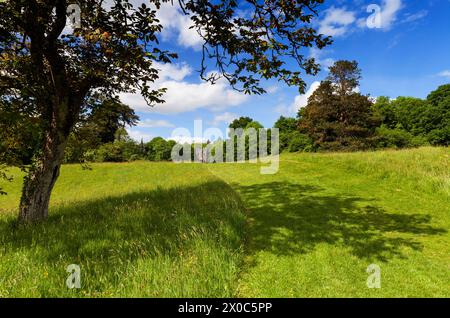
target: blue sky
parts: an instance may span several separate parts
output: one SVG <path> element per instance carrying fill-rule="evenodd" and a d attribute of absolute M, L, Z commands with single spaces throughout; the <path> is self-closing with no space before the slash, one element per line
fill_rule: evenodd
<path fill-rule="evenodd" d="M 334 43 L 322 51 L 305 49 L 305 56 L 313 56 L 320 61 L 323 71 L 317 76 L 304 78 L 308 84 L 306 95 L 299 95 L 297 89 L 274 81 L 263 83 L 269 93 L 261 96 L 252 96 L 244 95 L 229 88 L 225 81 L 212 86 L 199 80 L 199 70 L 201 41 L 194 30 L 189 30 L 190 21 L 172 6 L 163 7 L 160 13 L 160 19 L 165 28 L 161 36 L 161 42 L 163 46 L 179 53 L 179 59 L 172 65 L 157 65 L 161 72 L 161 78 L 155 85 L 169 88 L 166 97 L 167 103 L 149 108 L 138 94 L 121 94 L 122 101 L 133 107 L 141 118 L 141 124 L 128 130 L 134 139 L 147 141 L 156 136 L 169 138 L 176 127 L 184 127 L 193 132 L 194 120 L 202 120 L 203 128 L 216 127 L 224 131 L 231 119 L 241 116 L 249 116 L 260 122 L 266 127 L 271 127 L 280 115 L 295 116 L 298 108 L 304 106 L 308 97 L 327 75 L 326 68 L 334 61 L 341 59 L 357 60 L 362 70 L 361 92 L 375 97 L 383 95 L 394 98 L 398 96 L 413 96 L 423 98 L 431 91 L 443 84 L 450 83 L 450 0 L 328 0 L 314 23 L 321 33 L 334 36 Z M 366 12 L 370 3 L 378 6 L 380 20 L 370 19 L 374 11 Z M 367 18 L 371 24 L 378 22 L 375 28 L 368 28 Z"/>

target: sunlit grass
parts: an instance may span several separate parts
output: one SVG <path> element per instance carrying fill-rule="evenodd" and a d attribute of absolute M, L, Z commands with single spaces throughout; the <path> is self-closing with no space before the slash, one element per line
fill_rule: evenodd
<path fill-rule="evenodd" d="M 32 227 L 17 225 L 16 219 L 22 174 L 13 168 L 14 182 L 1 185 L 9 194 L 0 198 L 0 296 L 119 297 L 354 297 L 450 297 L 450 152 L 448 148 L 423 148 L 411 150 L 337 154 L 282 154 L 279 173 L 272 175 L 261 175 L 258 164 L 180 164 L 140 162 L 117 164 L 94 164 L 89 171 L 78 165 L 65 165 L 52 197 L 49 222 Z M 82 289 L 70 291 L 64 283 L 68 275 L 65 270 L 68 264 L 80 264 L 82 273 Z M 372 263 L 381 267 L 381 289 L 370 289 L 365 285 L 368 275 L 366 269 Z"/>
<path fill-rule="evenodd" d="M 449 176 L 450 152 L 448 148 L 423 148 L 415 150 L 336 154 L 291 154 L 282 156 L 279 173 L 275 175 L 260 176 L 257 166 L 241 165 L 230 166 L 226 164 L 210 167 L 210 171 L 230 184 L 241 196 L 249 211 L 250 227 L 245 269 L 240 281 L 239 296 L 251 297 L 450 297 L 450 215 Z M 382 289 L 368 289 L 366 283 L 368 276 L 366 270 L 369 264 L 378 264 L 381 269 Z"/>
<path fill-rule="evenodd" d="M 223 182 L 213 177 L 199 165 L 179 166 L 164 164 L 135 163 L 118 165 L 95 165 L 91 171 L 82 171 L 80 166 L 65 166 L 53 197 L 49 221 L 29 228 L 15 223 L 15 213 L 3 211 L 3 215 L 0 219 L 0 297 L 24 296 L 29 297 L 79 296 L 100 297 L 118 296 L 151 297 L 229 297 L 235 294 L 237 278 L 242 259 L 245 221 L 239 196 Z M 70 291 L 66 286 L 66 267 L 70 264 L 77 264 L 81 267 L 82 289 Z M 2 197 L 2 209 L 14 208 L 5 204 L 17 201 L 18 193 L 12 191 L 9 197 Z"/>

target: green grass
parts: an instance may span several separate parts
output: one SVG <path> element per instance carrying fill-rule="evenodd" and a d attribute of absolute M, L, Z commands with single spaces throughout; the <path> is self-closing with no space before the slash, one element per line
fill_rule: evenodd
<path fill-rule="evenodd" d="M 229 297 L 235 294 L 238 274 L 242 260 L 245 221 L 241 201 L 237 195 L 228 185 L 214 177 L 200 166 L 142 163 L 93 165 L 91 171 L 82 171 L 81 167 L 73 165 L 63 167 L 60 181 L 55 190 L 48 222 L 32 227 L 19 226 L 15 221 L 15 213 L 3 211 L 0 221 L 0 297 L 30 297 L 123 297 Z M 68 264 L 80 264 L 82 290 L 69 290 L 64 283 L 69 274 L 65 271 Z M 17 202 L 19 185 L 15 183 L 10 189 L 10 196 L 0 198 L 2 208 L 12 208 Z"/>
<path fill-rule="evenodd" d="M 422 148 L 413 150 L 342 154 L 296 154 L 282 155 L 279 173 L 272 175 L 261 175 L 257 164 L 229 164 L 209 165 L 136 162 L 127 164 L 97 164 L 84 171 L 77 165 L 64 166 L 53 195 L 49 221 L 33 228 L 18 225 L 15 220 L 20 188 L 20 173 L 14 170 L 16 180 L 4 187 L 10 195 L 0 198 L 0 296 L 55 296 L 222 297 L 450 297 L 450 153 L 448 148 Z M 73 263 L 82 265 L 82 287 L 79 291 L 65 288 L 66 266 Z M 381 289 L 368 289 L 366 267 L 375 263 L 381 267 Z"/>

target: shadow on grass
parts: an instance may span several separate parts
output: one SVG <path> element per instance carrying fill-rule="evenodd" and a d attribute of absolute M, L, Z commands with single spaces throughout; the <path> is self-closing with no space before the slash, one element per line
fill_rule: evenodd
<path fill-rule="evenodd" d="M 37 264 L 50 267 L 58 265 L 65 277 L 65 268 L 59 264 L 82 264 L 93 278 L 97 272 L 114 281 L 118 281 L 114 273 L 126 271 L 126 266 L 138 258 L 160 258 L 162 263 L 172 259 L 184 260 L 188 257 L 205 257 L 204 263 L 208 264 L 208 255 L 227 255 L 230 263 L 239 258 L 239 252 L 242 247 L 245 223 L 242 204 L 238 195 L 225 182 L 205 182 L 197 186 L 166 189 L 157 189 L 149 192 L 133 193 L 118 197 L 108 197 L 98 200 L 75 203 L 51 208 L 49 219 L 45 222 L 29 226 L 21 225 L 12 220 L 0 220 L 0 255 L 13 259 L 17 255 L 23 255 Z M 99 283 L 97 287 L 91 289 L 101 290 L 105 287 Z M 195 256 L 189 253 L 194 250 L 198 253 Z M 209 275 L 206 271 L 198 275 Z"/>
<path fill-rule="evenodd" d="M 374 205 L 373 200 L 356 197 L 343 197 L 321 194 L 322 189 L 312 186 L 289 183 L 274 182 L 247 186 L 235 185 L 241 194 L 246 204 L 251 210 L 251 241 L 250 249 L 254 252 L 263 250 L 278 255 L 288 255 L 311 252 L 318 244 L 323 243 L 346 248 L 354 255 L 359 258 L 386 261 L 395 256 L 402 257 L 402 248 L 406 247 L 416 250 L 422 250 L 422 244 L 413 239 L 413 235 L 438 235 L 446 233 L 445 229 L 433 227 L 430 223 L 431 216 L 424 214 L 406 214 L 386 211 Z"/>

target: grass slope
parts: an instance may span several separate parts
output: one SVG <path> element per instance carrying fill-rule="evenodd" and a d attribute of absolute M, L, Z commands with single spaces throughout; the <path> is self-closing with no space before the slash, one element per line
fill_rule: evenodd
<path fill-rule="evenodd" d="M 210 170 L 233 186 L 240 194 L 250 212 L 249 243 L 246 266 L 240 282 L 239 295 L 249 297 L 413 297 L 450 296 L 450 199 L 449 194 L 450 178 L 450 154 L 448 149 L 423 148 L 414 150 L 398 151 L 384 151 L 373 153 L 286 155 L 282 157 L 279 173 L 272 176 L 259 176 L 257 167 L 248 165 L 228 165 L 214 166 Z M 366 285 L 368 275 L 365 270 L 371 263 L 381 267 L 381 289 L 369 289 Z"/>
<path fill-rule="evenodd" d="M 91 171 L 84 171 L 77 165 L 64 166 L 53 196 L 49 222 L 30 228 L 18 226 L 15 221 L 15 213 L 4 211 L 0 219 L 0 297 L 110 297 L 228 297 L 235 294 L 237 278 L 242 259 L 242 248 L 245 222 L 239 197 L 226 183 L 213 177 L 202 166 L 142 163 L 127 164 L 105 164 L 93 165 Z M 81 290 L 69 290 L 66 286 L 66 267 L 70 264 L 79 264 L 81 268 Z M 19 179 L 16 184 L 10 186 L 10 196 L 0 198 L 2 209 L 14 207 L 18 199 Z"/>
<path fill-rule="evenodd" d="M 84 171 L 77 165 L 64 166 L 53 196 L 50 221 L 33 228 L 20 227 L 14 220 L 20 191 L 20 173 L 14 170 L 15 181 L 4 186 L 10 195 L 0 197 L 0 296 L 90 296 L 219 297 L 236 296 L 259 297 L 363 297 L 450 296 L 450 156 L 447 148 L 423 148 L 414 150 L 343 154 L 291 154 L 282 156 L 279 173 L 272 175 L 260 175 L 258 166 L 251 164 L 231 164 L 209 165 L 136 162 L 128 164 L 94 164 L 91 170 Z M 68 290 L 65 286 L 66 266 L 73 263 L 82 265 L 82 290 Z M 366 267 L 374 263 L 381 267 L 381 289 L 368 289 Z"/>

